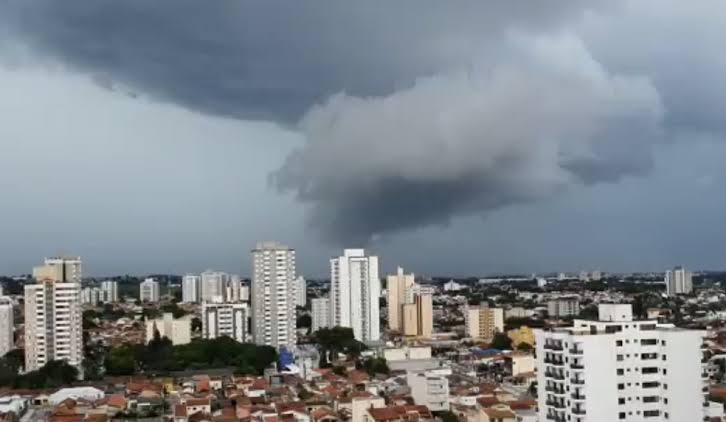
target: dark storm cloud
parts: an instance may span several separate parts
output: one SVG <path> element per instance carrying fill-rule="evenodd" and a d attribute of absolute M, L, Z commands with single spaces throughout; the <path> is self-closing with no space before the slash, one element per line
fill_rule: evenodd
<path fill-rule="evenodd" d="M 190 0 L 86 0 L 69 2 L 52 0 L 9 0 L 0 3 L 0 20 L 17 39 L 32 49 L 51 56 L 105 81 L 123 84 L 147 94 L 208 113 L 238 117 L 293 121 L 312 105 L 339 91 L 363 95 L 388 93 L 422 75 L 435 73 L 469 58 L 492 35 L 511 28 L 544 29 L 581 12 L 585 1 L 520 2 L 505 0 L 491 2 L 465 1 L 452 8 L 447 2 L 424 0 L 355 2 L 279 1 L 223 1 L 201 2 Z"/>
<path fill-rule="evenodd" d="M 483 1 L 456 3 L 430 0 L 335 2 L 260 2 L 169 0 L 85 1 L 9 0 L 0 4 L 0 22 L 8 34 L 3 38 L 88 75 L 104 87 L 118 87 L 205 113 L 242 118 L 259 118 L 292 125 L 307 139 L 271 177 L 278 190 L 292 193 L 310 208 L 310 221 L 328 238 L 337 241 L 364 241 L 376 235 L 450 222 L 451 217 L 485 213 L 505 206 L 547 198 L 575 186 L 618 181 L 627 176 L 645 174 L 652 168 L 652 147 L 677 126 L 700 130 L 720 130 L 725 84 L 720 80 L 726 65 L 720 54 L 724 13 L 716 0 L 695 3 L 678 0 L 609 2 L 563 1 Z M 605 2 L 609 10 L 591 10 Z"/>

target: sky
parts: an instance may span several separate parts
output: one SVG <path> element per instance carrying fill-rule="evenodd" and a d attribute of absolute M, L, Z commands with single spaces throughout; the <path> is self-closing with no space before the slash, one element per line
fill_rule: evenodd
<path fill-rule="evenodd" d="M 506 0 L 448 2 L 417 0 L 350 2 L 221 1 L 201 3 L 191 0 L 78 0 L 5 0 L 0 7 L 0 274 L 25 274 L 45 256 L 65 253 L 83 256 L 87 275 L 201 272 L 209 268 L 249 275 L 251 250 L 258 241 L 277 240 L 296 249 L 299 274 L 323 278 L 328 272 L 328 259 L 347 247 L 365 247 L 380 257 L 384 272 L 399 266 L 422 276 L 459 276 L 560 271 L 654 271 L 682 264 L 693 269 L 722 269 L 726 240 L 723 158 L 726 154 L 726 57 L 721 50 L 726 34 L 726 8 L 721 1 L 642 0 L 525 2 Z"/>

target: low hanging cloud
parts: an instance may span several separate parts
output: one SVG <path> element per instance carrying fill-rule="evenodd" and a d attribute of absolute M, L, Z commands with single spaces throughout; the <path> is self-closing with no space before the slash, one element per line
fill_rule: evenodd
<path fill-rule="evenodd" d="M 508 205 L 548 198 L 575 185 L 616 181 L 624 176 L 643 174 L 652 168 L 650 146 L 660 138 L 660 126 L 664 110 L 657 92 L 646 78 L 610 74 L 589 55 L 578 39 L 565 36 L 546 39 L 518 38 L 510 44 L 507 55 L 486 63 L 417 80 L 412 87 L 385 96 L 359 97 L 340 93 L 308 112 L 299 125 L 308 142 L 291 154 L 272 179 L 279 190 L 294 192 L 300 201 L 310 204 L 310 221 L 329 239 L 340 242 L 365 241 L 377 235 L 449 222 L 452 217 L 483 213 Z"/>

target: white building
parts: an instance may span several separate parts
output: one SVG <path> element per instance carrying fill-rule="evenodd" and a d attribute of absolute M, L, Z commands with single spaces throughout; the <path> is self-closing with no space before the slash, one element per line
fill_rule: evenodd
<path fill-rule="evenodd" d="M 238 275 L 231 275 L 225 287 L 224 301 L 229 303 L 242 301 L 241 297 L 242 285 L 241 277 Z"/>
<path fill-rule="evenodd" d="M 108 280 L 102 282 L 100 287 L 102 295 L 101 300 L 106 303 L 114 303 L 119 301 L 118 293 L 118 284 L 116 281 Z"/>
<path fill-rule="evenodd" d="M 249 302 L 250 300 L 250 285 L 243 282 L 240 286 L 240 300 L 244 302 Z"/>
<path fill-rule="evenodd" d="M 551 317 L 574 317 L 580 314 L 580 304 L 577 297 L 562 297 L 550 300 L 547 303 L 548 315 Z"/>
<path fill-rule="evenodd" d="M 536 278 L 537 287 L 542 288 L 546 286 L 547 286 L 548 282 L 546 278 L 541 277 L 537 277 L 539 278 Z"/>
<path fill-rule="evenodd" d="M 257 245 L 252 251 L 253 271 L 251 288 L 252 292 L 252 327 L 254 343 L 261 345 L 269 345 L 276 348 L 284 346 L 294 346 L 297 342 L 295 305 L 296 301 L 296 291 L 295 287 L 296 271 L 295 250 L 275 242 L 266 242 Z"/>
<path fill-rule="evenodd" d="M 204 302 L 202 306 L 201 318 L 202 320 L 202 336 L 206 339 L 211 339 L 223 336 L 227 336 L 232 338 L 239 342 L 248 342 L 252 339 L 249 327 L 250 313 L 249 305 L 245 303 L 220 303 Z"/>
<path fill-rule="evenodd" d="M 311 318 L 312 322 L 311 327 L 311 332 L 315 332 L 322 328 L 327 328 L 331 326 L 330 302 L 329 298 L 313 298 L 311 301 L 312 314 Z"/>
<path fill-rule="evenodd" d="M 449 410 L 450 406 L 449 386 L 448 377 L 452 373 L 450 368 L 435 369 L 407 371 L 406 376 L 406 381 L 411 391 L 411 396 L 416 404 L 426 406 L 432 411 L 445 411 Z"/>
<path fill-rule="evenodd" d="M 223 302 L 225 297 L 225 289 L 230 278 L 228 273 L 210 270 L 201 273 L 201 284 L 200 293 L 202 301 L 208 301 Z"/>
<path fill-rule="evenodd" d="M 331 259 L 331 305 L 332 325 L 352 328 L 356 339 L 360 341 L 375 341 L 380 339 L 380 328 L 379 299 L 381 290 L 378 266 L 378 256 L 366 256 L 364 249 L 345 249 L 343 256 Z"/>
<path fill-rule="evenodd" d="M 443 285 L 444 291 L 458 291 L 463 289 L 467 287 L 463 285 L 458 283 L 453 280 L 451 280 L 449 281 Z"/>
<path fill-rule="evenodd" d="M 550 330 L 535 330 L 536 344 L 539 417 L 541 421 L 554 420 L 577 422 L 647 421 L 701 421 L 705 415 L 704 404 L 708 395 L 707 383 L 701 361 L 704 331 L 678 329 L 670 324 L 659 324 L 655 321 L 633 321 L 631 305 L 600 304 L 599 309 L 599 321 L 575 320 L 573 327 Z"/>
<path fill-rule="evenodd" d="M 680 294 L 687 294 L 691 293 L 693 289 L 692 282 L 692 274 L 683 267 L 678 266 L 671 270 L 666 271 L 665 276 L 666 291 L 668 296 L 674 296 Z"/>
<path fill-rule="evenodd" d="M 305 279 L 303 276 L 299 276 L 296 281 L 295 285 L 296 291 L 296 305 L 300 307 L 306 307 L 307 303 L 307 284 Z"/>
<path fill-rule="evenodd" d="M 73 258 L 66 261 L 62 258 L 46 259 L 44 266 L 34 268 L 33 273 L 37 278 L 35 284 L 25 284 L 25 371 L 36 370 L 52 360 L 63 360 L 82 371 L 83 354 L 82 321 L 80 298 L 81 262 L 79 258 Z"/>
<path fill-rule="evenodd" d="M 7 353 L 14 348 L 14 339 L 13 335 L 14 325 L 14 320 L 13 301 L 8 297 L 0 296 L 0 357 L 4 356 Z"/>
<path fill-rule="evenodd" d="M 139 297 L 141 302 L 158 302 L 160 298 L 160 288 L 159 283 L 152 278 L 147 278 L 139 285 L 140 291 L 140 295 Z"/>
<path fill-rule="evenodd" d="M 86 287 L 81 290 L 81 300 L 80 298 L 82 304 L 87 304 L 93 306 L 97 306 L 102 300 L 103 295 L 100 288 L 94 287 Z"/>
<path fill-rule="evenodd" d="M 172 313 L 164 313 L 161 318 L 147 320 L 145 324 L 146 330 L 146 341 L 147 343 L 154 339 L 155 332 L 159 333 L 160 337 L 165 337 L 172 341 L 172 345 L 179 345 L 191 343 L 191 323 L 192 317 L 188 315 L 177 319 L 174 318 Z"/>
<path fill-rule="evenodd" d="M 182 277 L 182 303 L 196 303 L 200 302 L 201 296 L 201 277 L 197 275 L 189 274 Z"/>

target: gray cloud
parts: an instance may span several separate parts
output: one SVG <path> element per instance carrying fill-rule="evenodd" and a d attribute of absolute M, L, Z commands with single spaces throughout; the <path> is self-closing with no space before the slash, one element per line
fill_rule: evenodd
<path fill-rule="evenodd" d="M 643 174 L 651 168 L 651 144 L 660 138 L 660 122 L 663 110 L 658 93 L 646 78 L 611 75 L 591 57 L 575 37 L 536 39 L 518 37 L 492 66 L 485 65 L 419 79 L 413 87 L 382 97 L 333 96 L 327 103 L 311 110 L 300 125 L 309 142 L 289 157 L 285 165 L 274 175 L 278 188 L 296 192 L 300 201 L 312 203 L 311 220 L 334 240 L 365 240 L 372 235 L 448 222 L 453 216 L 482 212 L 520 202 L 546 198 L 573 185 L 617 180 L 626 175 Z"/>

